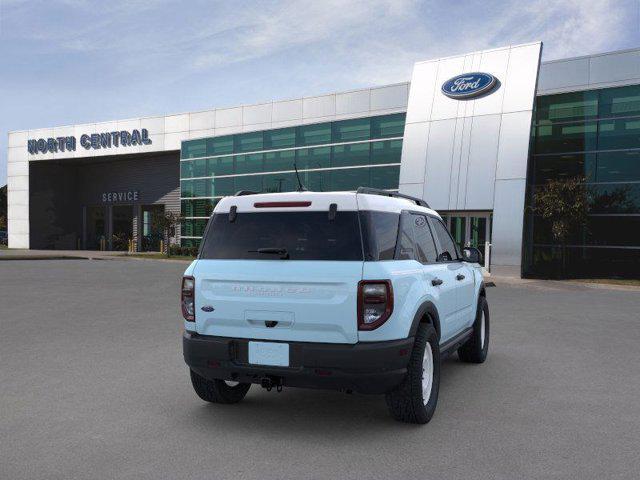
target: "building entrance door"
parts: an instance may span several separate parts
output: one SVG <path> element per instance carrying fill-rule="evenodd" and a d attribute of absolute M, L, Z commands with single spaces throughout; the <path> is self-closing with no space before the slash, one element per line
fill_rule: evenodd
<path fill-rule="evenodd" d="M 159 251 L 160 247 L 160 242 L 163 238 L 163 233 L 158 223 L 158 216 L 161 216 L 164 212 L 164 205 L 143 205 L 141 211 L 142 209 L 141 250 L 144 251 Z"/>
<path fill-rule="evenodd" d="M 487 257 L 486 244 L 491 242 L 492 212 L 450 212 L 442 215 L 444 220 L 457 244 L 461 249 L 465 247 L 474 247 L 479 249 L 486 260 Z"/>
<path fill-rule="evenodd" d="M 111 249 L 119 251 L 127 251 L 129 247 L 129 243 L 133 238 L 133 221 L 134 213 L 132 205 L 119 205 L 112 207 L 112 228 Z"/>
<path fill-rule="evenodd" d="M 106 239 L 106 207 L 102 206 L 89 206 L 86 210 L 86 238 L 85 249 L 90 250 L 99 250 L 101 246 L 101 241 Z"/>

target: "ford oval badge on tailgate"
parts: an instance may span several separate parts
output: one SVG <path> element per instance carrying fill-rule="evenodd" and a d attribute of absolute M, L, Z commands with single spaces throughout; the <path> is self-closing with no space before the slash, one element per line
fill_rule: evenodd
<path fill-rule="evenodd" d="M 214 311 L 214 307 L 208 305 L 204 305 L 206 306 L 201 307 L 201 310 L 205 312 L 212 312 Z"/>

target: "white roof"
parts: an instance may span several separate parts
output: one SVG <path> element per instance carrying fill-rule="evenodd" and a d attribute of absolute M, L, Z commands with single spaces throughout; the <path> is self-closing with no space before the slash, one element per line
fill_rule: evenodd
<path fill-rule="evenodd" d="M 348 211 L 367 210 L 393 212 L 398 213 L 404 210 L 420 211 L 429 214 L 439 216 L 434 210 L 420 206 L 408 199 L 380 195 L 349 192 L 306 192 L 265 193 L 239 196 L 224 197 L 216 206 L 214 212 L 219 213 L 229 212 L 231 206 L 236 206 L 237 212 L 291 211 L 328 211 L 331 204 L 336 203 L 338 211 Z M 277 205 L 277 203 L 289 203 L 292 202 L 304 202 L 304 204 L 294 205 Z"/>

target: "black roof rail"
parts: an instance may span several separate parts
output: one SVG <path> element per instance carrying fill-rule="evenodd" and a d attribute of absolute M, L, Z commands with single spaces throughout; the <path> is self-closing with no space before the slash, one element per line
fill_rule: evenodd
<path fill-rule="evenodd" d="M 418 205 L 423 207 L 430 208 L 430 206 L 424 200 L 397 192 L 388 191 L 374 188 L 366 187 L 359 187 L 355 193 L 362 194 L 368 194 L 386 196 L 390 197 L 406 199 L 414 202 Z"/>
<path fill-rule="evenodd" d="M 234 194 L 234 196 L 238 196 L 255 195 L 259 193 L 259 192 L 252 191 L 248 190 L 240 190 Z"/>

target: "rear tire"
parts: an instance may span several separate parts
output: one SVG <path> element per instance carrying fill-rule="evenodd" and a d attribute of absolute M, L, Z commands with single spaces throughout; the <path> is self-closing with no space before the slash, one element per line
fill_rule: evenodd
<path fill-rule="evenodd" d="M 488 353 L 489 339 L 489 313 L 488 304 L 485 297 L 479 297 L 476 317 L 471 338 L 463 346 L 458 349 L 458 355 L 461 361 L 472 363 L 483 363 L 486 359 Z"/>
<path fill-rule="evenodd" d="M 228 404 L 238 403 L 245 397 L 252 384 L 244 383 L 230 382 L 228 383 L 223 380 L 209 380 L 190 370 L 191 381 L 194 389 L 197 394 L 202 400 L 213 403 Z"/>
<path fill-rule="evenodd" d="M 386 401 L 392 415 L 396 420 L 408 423 L 425 424 L 429 422 L 435 412 L 438 396 L 440 376 L 440 358 L 439 345 L 436 331 L 431 324 L 421 323 L 416 334 L 414 345 L 408 367 L 407 375 L 401 384 L 392 391 L 386 394 Z"/>

